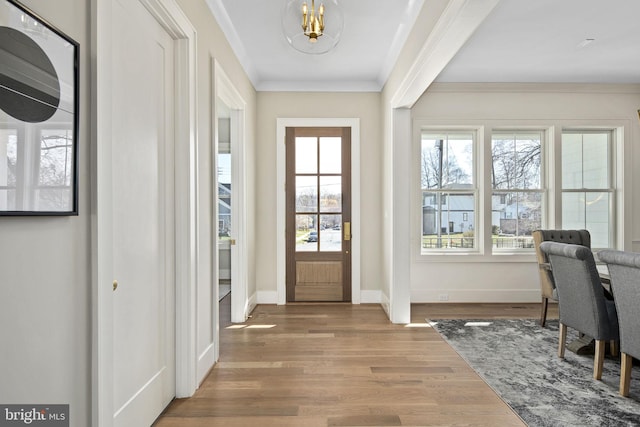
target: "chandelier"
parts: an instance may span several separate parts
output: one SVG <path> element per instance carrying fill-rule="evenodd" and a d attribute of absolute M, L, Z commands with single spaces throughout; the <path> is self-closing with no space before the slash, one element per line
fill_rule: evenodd
<path fill-rule="evenodd" d="M 315 0 L 311 0 L 310 5 L 308 1 L 298 0 L 287 0 L 282 16 L 282 25 L 286 40 L 292 47 L 301 52 L 311 54 L 321 54 L 327 52 L 337 45 L 343 28 L 343 16 L 342 11 L 338 4 L 338 0 L 324 0 L 316 10 Z"/>
<path fill-rule="evenodd" d="M 318 38 L 323 35 L 324 25 L 324 4 L 321 4 L 316 15 L 314 0 L 311 0 L 311 7 L 310 14 L 306 2 L 303 3 L 302 8 L 302 26 L 304 34 L 308 37 L 310 43 L 316 43 Z"/>

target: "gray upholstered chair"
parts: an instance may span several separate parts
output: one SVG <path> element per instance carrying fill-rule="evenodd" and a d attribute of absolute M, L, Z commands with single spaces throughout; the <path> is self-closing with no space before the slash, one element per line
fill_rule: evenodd
<path fill-rule="evenodd" d="M 590 248 L 591 244 L 590 232 L 586 230 L 535 230 L 532 234 L 534 242 L 534 246 L 539 268 L 540 283 L 542 300 L 540 324 L 544 327 L 546 320 L 549 299 L 557 301 L 554 281 L 549 262 L 547 256 L 538 248 L 543 241 L 548 241 L 581 245 Z"/>
<path fill-rule="evenodd" d="M 619 393 L 623 396 L 628 396 L 629 392 L 632 363 L 632 357 L 640 358 L 640 319 L 638 315 L 638 307 L 640 307 L 640 253 L 606 250 L 602 250 L 597 254 L 600 260 L 608 265 L 614 299 L 617 310 L 620 332 L 620 349 L 622 353 L 620 386 Z"/>
<path fill-rule="evenodd" d="M 605 299 L 604 290 L 596 266 L 593 254 L 589 248 L 579 245 L 550 242 L 543 242 L 540 246 L 541 251 L 546 254 L 550 262 L 558 296 L 560 322 L 558 356 L 563 359 L 566 341 L 567 327 L 571 327 L 595 339 L 594 379 L 601 380 L 605 346 L 607 341 L 618 341 L 619 337 L 617 313 L 614 301 Z M 612 346 L 612 353 L 616 354 L 615 346 Z"/>

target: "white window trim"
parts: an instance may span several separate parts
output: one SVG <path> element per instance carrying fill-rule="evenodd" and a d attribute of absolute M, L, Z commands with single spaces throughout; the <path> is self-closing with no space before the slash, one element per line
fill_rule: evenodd
<path fill-rule="evenodd" d="M 475 196 L 475 230 L 478 230 L 477 224 L 484 223 L 485 217 L 481 188 L 485 168 L 483 164 L 484 138 L 484 127 L 476 125 L 430 125 L 416 119 L 414 123 L 414 158 L 421 159 L 422 139 L 422 132 L 468 132 L 473 134 L 474 141 L 473 148 L 473 178 L 474 188 L 466 192 L 473 192 Z M 412 197 L 412 235 L 417 237 L 416 243 L 412 244 L 413 260 L 424 261 L 428 259 L 433 261 L 443 257 L 442 261 L 450 261 L 452 257 L 462 257 L 467 261 L 472 257 L 482 257 L 484 252 L 486 236 L 482 233 L 475 235 L 476 243 L 475 247 L 469 250 L 459 249 L 436 249 L 422 252 L 422 198 L 423 194 L 421 183 L 421 161 L 414 162 L 413 181 L 415 185 L 414 197 Z"/>

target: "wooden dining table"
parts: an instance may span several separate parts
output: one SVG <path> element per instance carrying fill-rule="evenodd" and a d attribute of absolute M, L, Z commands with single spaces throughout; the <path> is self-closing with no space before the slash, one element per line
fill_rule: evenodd
<path fill-rule="evenodd" d="M 610 282 L 610 277 L 608 269 L 608 266 L 605 264 L 597 264 L 596 267 L 598 271 L 602 283 L 608 285 L 610 291 L 611 280 Z"/>

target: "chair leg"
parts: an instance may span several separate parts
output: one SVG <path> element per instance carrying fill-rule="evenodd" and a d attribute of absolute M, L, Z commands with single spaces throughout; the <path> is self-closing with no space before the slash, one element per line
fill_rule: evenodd
<path fill-rule="evenodd" d="M 548 305 L 548 298 L 543 296 L 542 298 L 541 309 L 541 314 L 540 323 L 541 327 L 544 327 L 546 322 L 547 313 Z"/>
<path fill-rule="evenodd" d="M 595 347 L 594 368 L 594 372 L 593 377 L 597 380 L 601 380 L 602 374 L 604 357 L 605 353 L 605 340 L 595 340 Z"/>
<path fill-rule="evenodd" d="M 618 356 L 618 342 L 615 340 L 611 340 L 610 343 L 610 351 L 611 355 L 615 357 Z"/>
<path fill-rule="evenodd" d="M 632 365 L 632 357 L 626 353 L 622 352 L 621 363 L 621 375 L 620 380 L 619 393 L 621 396 L 628 397 L 630 388 L 630 384 Z"/>
<path fill-rule="evenodd" d="M 565 346 L 566 342 L 567 330 L 567 326 L 561 323 L 559 325 L 559 339 L 558 354 L 559 358 L 564 358 Z"/>

